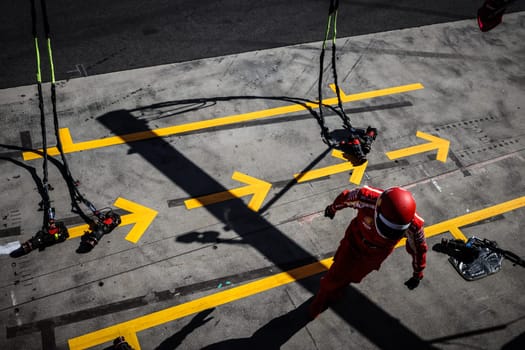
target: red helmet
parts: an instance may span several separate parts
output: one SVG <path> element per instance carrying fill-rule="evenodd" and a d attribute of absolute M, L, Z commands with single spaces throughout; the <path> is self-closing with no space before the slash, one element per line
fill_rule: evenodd
<path fill-rule="evenodd" d="M 387 238 L 393 239 L 397 239 L 401 238 L 409 227 L 416 213 L 416 204 L 414 199 L 410 192 L 400 187 L 393 187 L 384 191 L 377 200 L 375 214 L 375 221 L 376 227 L 379 233 Z"/>

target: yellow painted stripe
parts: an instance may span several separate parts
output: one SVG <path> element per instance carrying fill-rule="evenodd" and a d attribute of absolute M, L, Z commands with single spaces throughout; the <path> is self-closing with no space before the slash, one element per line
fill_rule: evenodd
<path fill-rule="evenodd" d="M 85 231 L 89 231 L 89 225 L 87 224 L 82 224 L 84 225 L 79 225 L 74 227 L 68 228 L 67 228 L 69 235 L 69 239 L 77 238 L 83 235 Z"/>
<path fill-rule="evenodd" d="M 451 227 L 450 226 L 449 231 L 455 239 L 459 239 L 465 241 L 467 241 L 467 239 L 466 237 L 459 228 L 455 227 Z"/>
<path fill-rule="evenodd" d="M 67 239 L 77 238 L 83 235 L 85 231 L 89 231 L 89 225 L 87 224 L 84 224 L 76 226 L 67 229 L 69 233 L 69 238 Z M 127 214 L 121 217 L 121 224 L 118 226 L 123 226 L 136 223 L 142 219 L 139 215 L 135 215 L 135 213 L 131 213 L 133 214 Z M 152 222 L 148 219 L 149 223 L 148 224 Z"/>
<path fill-rule="evenodd" d="M 292 113 L 305 110 L 305 106 L 298 104 L 290 105 L 224 117 L 151 130 L 111 137 L 75 143 L 74 144 L 68 128 L 59 129 L 64 153 L 69 153 L 105 147 L 127 143 L 159 137 L 169 136 L 182 133 L 238 123 L 280 115 Z M 422 89 L 424 88 L 422 84 L 417 83 L 348 95 L 343 95 L 340 100 L 344 103 L 407 92 Z M 30 160 L 42 157 L 37 153 L 31 152 L 23 152 L 23 156 L 24 160 Z M 336 98 L 323 99 L 323 104 L 330 105 L 334 105 L 338 103 Z M 59 151 L 55 146 L 47 149 L 49 155 L 54 156 L 59 155 Z M 318 108 L 318 103 L 305 103 L 310 108 Z"/>
<path fill-rule="evenodd" d="M 346 171 L 353 169 L 355 167 L 351 163 L 347 162 L 346 163 L 342 163 L 318 169 L 312 170 L 302 173 L 294 174 L 294 178 L 296 178 L 298 183 L 306 182 L 315 179 Z"/>
<path fill-rule="evenodd" d="M 461 232 L 459 228 L 460 227 L 481 221 L 525 206 L 525 196 L 508 201 L 483 209 L 467 214 L 448 220 L 429 226 L 425 228 L 425 234 L 427 238 L 444 233 L 449 232 L 456 238 L 466 240 L 466 237 Z M 397 246 L 401 246 L 405 244 L 406 239 L 402 239 Z"/>
<path fill-rule="evenodd" d="M 430 226 L 424 231 L 430 236 L 448 231 L 450 227 L 456 228 L 460 227 L 484 220 L 488 218 L 496 216 L 525 206 L 525 196 L 512 200 L 467 214 L 443 222 Z"/>
<path fill-rule="evenodd" d="M 69 339 L 69 346 L 71 350 L 85 349 L 111 341 L 120 335 L 134 333 L 199 312 L 281 286 L 322 272 L 329 268 L 332 262 L 332 257 L 327 259 L 268 277 L 185 303 L 102 329 L 75 338 Z M 525 196 L 468 214 L 438 223 L 425 228 L 426 237 L 430 237 L 447 232 L 453 229 L 489 218 L 525 206 Z M 129 343 L 137 349 L 141 349 L 136 335 L 133 339 L 136 343 Z M 403 246 L 407 240 L 402 240 L 396 247 Z"/>
<path fill-rule="evenodd" d="M 324 260 L 271 276 L 217 293 L 176 306 L 156 312 L 125 322 L 90 333 L 84 335 L 76 338 L 68 339 L 69 346 L 71 350 L 85 349 L 111 341 L 122 334 L 123 329 L 129 334 L 131 329 L 134 332 L 139 332 L 162 324 L 177 319 L 237 300 L 317 274 L 326 270 L 332 264 L 332 257 Z M 137 344 L 129 344 L 140 350 L 140 346 L 137 340 Z"/>
<path fill-rule="evenodd" d="M 243 187 L 238 188 L 225 191 L 211 194 L 189 199 L 184 201 L 184 203 L 187 209 L 193 209 L 230 200 L 244 196 L 252 193 L 249 188 Z"/>
<path fill-rule="evenodd" d="M 358 166 L 354 166 L 348 159 L 344 157 L 343 152 L 338 150 L 332 150 L 332 156 L 346 161 L 346 162 L 318 169 L 311 170 L 303 173 L 294 174 L 294 178 L 300 183 L 323 177 L 342 172 L 348 171 L 353 169 L 349 182 L 359 185 L 365 172 L 366 168 L 368 164 L 368 161 Z"/>

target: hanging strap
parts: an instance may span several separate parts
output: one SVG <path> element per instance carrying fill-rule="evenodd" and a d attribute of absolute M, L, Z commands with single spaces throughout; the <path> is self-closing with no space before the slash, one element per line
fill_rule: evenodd
<path fill-rule="evenodd" d="M 59 124 L 56 105 L 56 85 L 55 78 L 54 65 L 51 45 L 50 28 L 48 20 L 47 12 L 47 8 L 45 0 L 41 0 L 41 4 L 43 16 L 45 35 L 46 39 L 49 62 L 50 66 L 51 84 L 51 95 L 52 109 L 54 128 L 56 139 L 57 145 L 57 149 L 59 150 L 66 173 L 69 180 L 73 180 L 71 174 L 67 161 L 66 157 L 64 155 L 63 149 L 59 133 Z"/>
<path fill-rule="evenodd" d="M 342 104 L 341 96 L 338 81 L 336 63 L 337 58 L 336 55 L 336 48 L 337 26 L 337 14 L 338 10 L 339 0 L 331 0 L 331 9 L 332 7 L 332 3 L 336 3 L 333 6 L 333 11 L 332 15 L 333 19 L 333 25 L 332 48 L 332 67 L 335 89 L 336 87 L 336 93 L 338 102 L 338 106 L 340 111 L 338 114 L 341 118 L 345 127 L 349 129 L 352 128 L 349 117 L 345 113 Z"/>
<path fill-rule="evenodd" d="M 47 141 L 47 135 L 44 107 L 42 87 L 41 66 L 39 45 L 36 24 L 36 9 L 34 0 L 31 0 L 32 30 L 33 38 L 35 47 L 36 61 L 36 77 L 38 93 L 38 102 L 40 113 L 40 119 L 42 138 L 43 160 L 43 178 L 42 183 L 43 187 L 42 200 L 42 208 L 44 213 L 43 218 L 43 227 L 47 227 L 51 216 L 52 216 L 51 203 L 49 192 L 50 186 L 48 182 L 48 164 Z"/>
<path fill-rule="evenodd" d="M 67 160 L 64 153 L 59 131 L 60 128 L 57 110 L 56 95 L 56 83 L 51 41 L 51 34 L 47 11 L 47 5 L 45 0 L 41 0 L 41 6 L 43 17 L 43 22 L 50 68 L 51 84 L 51 96 L 53 120 L 54 129 L 56 140 L 56 146 L 59 151 L 63 165 L 65 180 L 71 185 L 70 188 L 73 189 L 75 200 L 80 201 L 86 205 L 94 214 L 98 214 L 98 211 L 93 204 L 82 195 L 78 189 L 69 167 Z M 40 58 L 38 47 L 38 40 L 36 30 L 36 12 L 34 0 L 31 0 L 32 5 L 33 25 L 33 32 L 37 49 L 37 60 L 38 66 L 37 77 L 39 89 L 39 104 L 41 107 L 41 112 L 42 120 L 44 115 L 43 108 L 43 103 L 41 83 Z M 44 181 L 44 188 L 47 180 L 47 163 L 46 140 L 43 136 L 44 148 L 44 162 L 45 166 Z M 43 128 L 43 134 L 45 131 L 45 121 L 42 122 Z"/>
<path fill-rule="evenodd" d="M 320 55 L 320 63 L 318 89 L 319 113 L 319 117 L 318 122 L 321 127 L 321 134 L 325 143 L 330 140 L 329 130 L 325 125 L 324 121 L 322 88 L 323 86 L 323 77 L 324 59 L 326 48 L 326 44 L 329 39 L 330 33 L 332 33 L 331 39 L 332 43 L 332 58 L 331 62 L 334 81 L 338 103 L 338 109 L 334 109 L 343 122 L 344 126 L 349 129 L 352 128 L 349 117 L 345 113 L 342 104 L 341 96 L 337 77 L 336 58 L 337 15 L 339 3 L 339 0 L 331 0 L 328 13 L 327 25 Z"/>

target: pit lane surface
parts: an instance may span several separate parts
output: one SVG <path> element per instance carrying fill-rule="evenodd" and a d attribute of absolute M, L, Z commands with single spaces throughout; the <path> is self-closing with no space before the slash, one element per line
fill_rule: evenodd
<path fill-rule="evenodd" d="M 472 20 L 339 39 L 338 70 L 346 111 L 356 126 L 376 125 L 381 132 L 365 167 L 333 168 L 340 164 L 349 165 L 321 143 L 319 126 L 303 105 L 248 96 L 276 96 L 316 98 L 318 42 L 75 79 L 58 83 L 59 112 L 62 128 L 68 128 L 71 139 L 68 160 L 83 193 L 98 206 L 118 206 L 127 223 L 109 235 L 88 255 L 75 254 L 78 238 L 16 260 L 2 255 L 2 344 L 8 348 L 106 348 L 115 334 L 124 334 L 136 348 L 240 348 L 253 347 L 301 349 L 398 348 L 404 346 L 446 349 L 472 347 L 487 349 L 511 348 L 523 343 L 524 316 L 523 269 L 505 262 L 502 271 L 481 281 L 464 282 L 442 255 L 429 251 L 427 273 L 419 288 L 409 292 L 402 283 L 410 276 L 410 258 L 400 247 L 377 272 L 347 290 L 345 300 L 308 324 L 304 318 L 305 303 L 317 289 L 319 274 L 328 263 L 353 212 L 340 212 L 332 222 L 321 215 L 324 208 L 342 189 L 368 184 L 380 187 L 403 185 L 414 191 L 420 213 L 426 220 L 429 247 L 444 237 L 476 236 L 490 238 L 521 256 L 525 254 L 520 228 L 524 218 L 523 165 L 523 49 L 518 45 L 524 34 L 525 13 L 506 15 L 504 24 L 492 32 L 481 34 Z M 24 160 L 20 152 L 9 151 L 2 162 L 2 243 L 27 239 L 40 227 L 41 213 L 35 210 L 40 197 L 30 171 L 41 171 L 42 159 Z M 1 90 L 2 140 L 7 145 L 40 147 L 38 110 L 34 85 Z M 50 164 L 53 204 L 72 230 L 83 222 L 70 211 L 68 192 L 56 168 Z M 259 186 L 212 204 L 201 199 L 242 187 L 253 177 Z M 448 150 L 414 150 L 414 146 L 427 143 L 426 134 L 448 141 Z M 326 120 L 331 131 L 341 129 L 341 121 L 331 113 Z M 330 74 L 326 71 L 324 97 L 333 102 Z M 184 201 L 199 197 L 205 206 L 188 209 Z M 311 174 L 307 181 L 292 181 L 300 174 Z M 117 144 L 105 143 L 115 136 L 123 141 Z M 260 196 L 252 202 L 250 190 Z"/>
<path fill-rule="evenodd" d="M 235 0 L 201 0 L 197 2 L 190 0 L 167 1 L 163 0 L 150 0 L 147 4 L 140 0 L 113 1 L 87 0 L 77 3 L 66 0 L 47 1 L 55 60 L 56 79 L 63 80 L 99 74 L 227 55 L 323 40 L 329 1 L 307 0 L 260 0 L 255 3 Z M 340 6 L 337 27 L 339 38 L 474 18 L 482 0 L 442 0 L 438 2 L 430 0 L 367 1 L 352 1 L 342 0 Z M 0 59 L 0 88 L 34 84 L 35 53 L 32 46 L 31 9 L 30 1 L 5 0 L 0 3 L 0 28 L 2 32 Z M 525 10 L 525 3 L 517 1 L 509 7 L 508 12 Z M 43 28 L 40 21 L 37 27 L 38 34 L 43 35 Z"/>

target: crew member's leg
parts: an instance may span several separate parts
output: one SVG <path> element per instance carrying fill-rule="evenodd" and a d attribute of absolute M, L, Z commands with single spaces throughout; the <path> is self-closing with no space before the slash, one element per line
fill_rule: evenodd
<path fill-rule="evenodd" d="M 343 296 L 344 288 L 351 283 L 359 283 L 367 275 L 374 270 L 378 270 L 383 260 L 390 254 L 391 250 L 377 250 L 362 252 L 357 251 L 355 247 L 354 248 L 346 236 L 341 242 L 334 257 L 334 261 L 329 270 L 321 279 L 319 291 L 309 307 L 310 315 L 313 319 L 322 312 L 327 309 L 330 303 L 338 300 Z"/>

